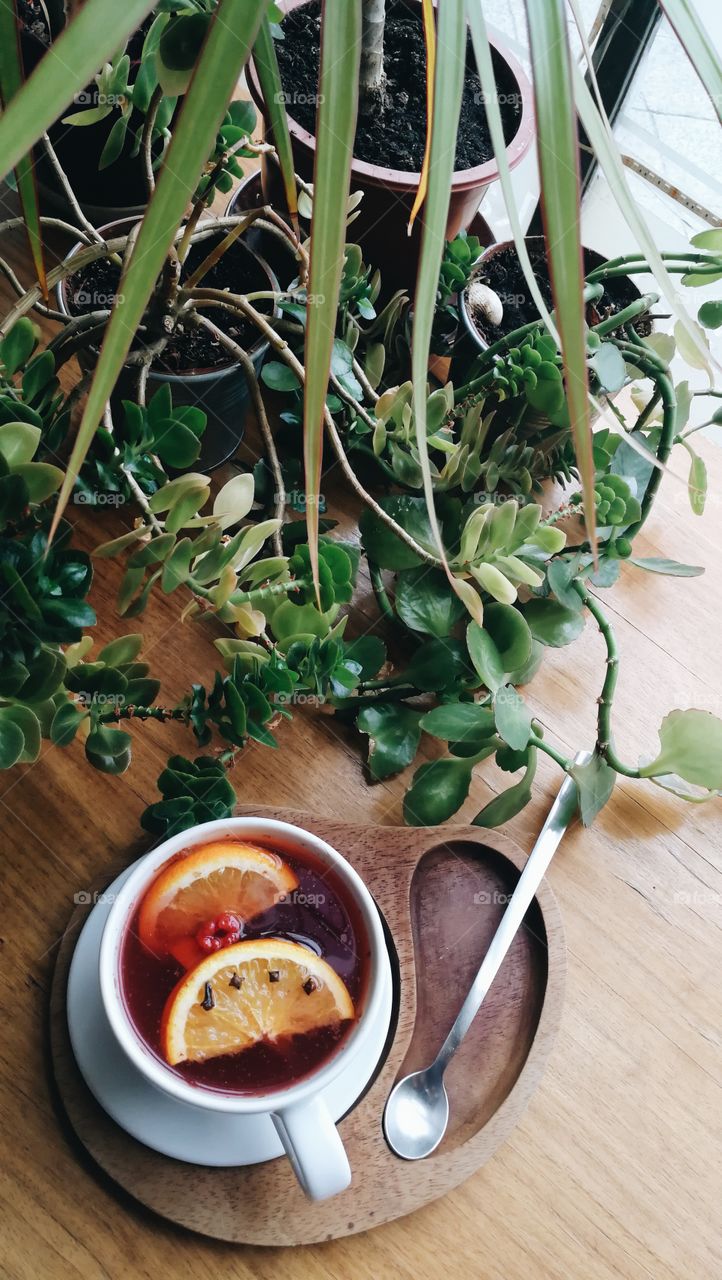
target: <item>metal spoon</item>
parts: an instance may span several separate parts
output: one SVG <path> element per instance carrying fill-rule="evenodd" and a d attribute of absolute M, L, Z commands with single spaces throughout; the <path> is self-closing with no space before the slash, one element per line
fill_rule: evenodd
<path fill-rule="evenodd" d="M 443 1138 L 449 1120 L 449 1103 L 443 1080 L 445 1070 L 470 1027 L 522 922 L 575 810 L 577 801 L 576 783 L 567 775 L 556 797 L 472 985 L 455 1021 L 435 1059 L 427 1068 L 410 1074 L 397 1083 L 388 1097 L 384 1115 L 384 1129 L 388 1144 L 397 1155 L 409 1160 L 424 1158 L 436 1148 Z M 588 753 L 580 753 L 574 762 L 580 764 L 589 759 Z"/>

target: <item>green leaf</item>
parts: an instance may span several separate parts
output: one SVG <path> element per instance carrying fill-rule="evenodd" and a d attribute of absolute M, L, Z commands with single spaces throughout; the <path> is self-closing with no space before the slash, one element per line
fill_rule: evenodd
<path fill-rule="evenodd" d="M 21 204 L 23 219 L 37 278 L 44 298 L 48 300 L 48 289 L 34 161 L 32 152 L 29 148 L 27 153 L 20 157 L 15 166 L 16 187 Z M 4 108 L 8 107 L 12 100 L 21 89 L 25 79 L 20 40 L 20 22 L 17 0 L 3 0 L 0 4 L 0 96 Z"/>
<path fill-rule="evenodd" d="M 709 301 L 702 304 L 698 312 L 698 322 L 706 328 L 715 329 L 722 327 L 722 301 Z"/>
<path fill-rule="evenodd" d="M 97 656 L 96 661 L 111 667 L 118 667 L 136 660 L 142 648 L 143 636 L 139 633 L 133 633 L 118 638 L 102 647 Z"/>
<path fill-rule="evenodd" d="M 0 452 L 11 469 L 21 464 L 30 463 L 35 453 L 41 438 L 41 428 L 22 422 L 8 422 L 0 425 Z"/>
<path fill-rule="evenodd" d="M 27 363 L 37 343 L 39 331 L 26 315 L 17 320 L 5 337 L 0 342 L 0 359 L 5 366 L 8 375 L 12 376 Z"/>
<path fill-rule="evenodd" d="M 8 769 L 17 763 L 21 758 L 25 745 L 25 740 L 23 732 L 19 725 L 4 717 L 0 717 L 0 769 Z"/>
<path fill-rule="evenodd" d="M 178 226 L 186 210 L 189 197 L 213 147 L 217 132 L 265 10 L 265 0 L 220 0 L 213 19 L 159 175 L 156 188 L 140 226 L 140 230 L 123 274 L 122 289 L 110 318 L 51 527 L 54 533 L 107 402 L 119 375 Z M 91 0 L 71 26 L 93 9 L 104 5 L 106 0 Z M 123 11 L 125 17 L 134 6 L 128 2 Z"/>
<path fill-rule="evenodd" d="M 485 606 L 483 625 L 484 629 L 491 637 L 499 653 L 505 672 L 511 672 L 525 667 L 531 657 L 532 649 L 532 636 L 527 623 L 519 609 L 500 603 Z"/>
<path fill-rule="evenodd" d="M 576 63 L 571 63 L 577 110 L 581 122 L 618 206 L 649 264 L 650 269 L 672 313 L 683 323 L 688 340 L 695 348 L 700 358 L 704 353 L 704 348 L 699 345 L 698 327 L 690 318 L 680 300 L 678 287 L 666 267 L 654 236 L 645 222 L 629 188 L 626 174 L 617 143 L 608 120 L 602 118 L 583 75 Z"/>
<path fill-rule="evenodd" d="M 122 730 L 112 729 L 105 726 L 99 726 L 90 732 L 85 744 L 85 753 L 90 764 L 101 772 L 115 775 L 125 772 L 130 765 L 132 740 L 129 734 Z"/>
<path fill-rule="evenodd" d="M 261 371 L 261 381 L 273 391 L 282 392 L 297 391 L 300 387 L 299 380 L 294 371 L 281 361 L 270 360 L 265 362 Z"/>
<path fill-rule="evenodd" d="M 593 370 L 602 389 L 608 393 L 613 393 L 618 391 L 624 386 L 627 375 L 625 360 L 618 348 L 613 342 L 602 342 L 589 360 L 589 365 Z"/>
<path fill-rule="evenodd" d="M 421 726 L 424 731 L 443 740 L 460 744 L 465 738 L 474 741 L 493 735 L 495 731 L 494 711 L 475 702 L 460 702 L 439 705 L 422 717 Z"/>
<path fill-rule="evenodd" d="M 583 825 L 589 826 L 610 798 L 617 779 L 617 774 L 596 751 L 587 763 L 574 763 L 569 771 L 576 783 L 579 812 Z"/>
<path fill-rule="evenodd" d="M 254 495 L 254 478 L 251 472 L 237 474 L 224 484 L 214 500 L 213 509 L 214 518 L 218 521 L 224 530 L 238 523 L 248 515 L 252 507 Z"/>
<path fill-rule="evenodd" d="M 111 60 L 116 51 L 141 24 L 153 7 L 154 0 L 126 0 L 120 7 L 117 0 L 87 0 L 53 42 L 32 75 L 8 105 L 0 120 L 0 174 L 7 174 L 61 115 L 74 98 L 93 78 L 100 65 Z"/>
<path fill-rule="evenodd" d="M 41 744 L 41 727 L 39 719 L 31 707 L 17 704 L 0 708 L 0 733 L 3 725 L 10 723 L 16 726 L 21 732 L 23 736 L 23 748 L 17 760 L 21 763 L 33 763 L 39 758 Z"/>
<path fill-rule="evenodd" d="M 662 0 L 662 6 L 669 21 L 686 51 L 692 64 L 707 92 L 719 118 L 722 119 L 722 67 L 713 41 L 701 22 L 696 6 L 688 0 Z M 695 237 L 693 243 L 701 237 Z"/>
<path fill-rule="evenodd" d="M 687 444 L 687 449 L 691 456 L 688 484 L 688 495 L 691 508 L 693 513 L 702 516 L 706 501 L 708 483 L 707 468 L 704 459 L 692 451 Z"/>
<path fill-rule="evenodd" d="M 443 758 L 423 765 L 416 771 L 411 785 L 404 798 L 404 817 L 407 824 L 414 826 L 429 826 L 443 823 L 457 811 L 468 795 L 473 771 L 473 763 L 463 759 Z"/>
<path fill-rule="evenodd" d="M 443 571 L 422 566 L 416 569 L 404 570 L 398 574 L 396 585 L 395 608 L 402 621 L 412 630 L 443 638 L 447 635 L 464 614 L 463 606 L 453 592 Z"/>
<path fill-rule="evenodd" d="M 50 738 L 55 745 L 66 747 L 72 742 L 82 721 L 88 717 L 89 713 L 71 702 L 64 702 L 57 709 L 51 723 Z"/>
<path fill-rule="evenodd" d="M 308 310 L 305 345 L 304 432 L 303 446 L 308 540 L 314 584 L 318 584 L 319 494 L 324 434 L 324 414 L 343 265 L 346 228 L 346 206 L 356 122 L 361 35 L 361 8 L 344 0 L 325 0 L 322 24 L 312 219 L 308 295 L 316 300 Z"/>
<path fill-rule="evenodd" d="M 548 566 L 547 575 L 549 586 L 561 605 L 574 612 L 580 612 L 583 608 L 583 602 L 580 596 L 571 585 L 579 570 L 579 558 L 575 556 L 571 559 L 557 559 Z"/>
<path fill-rule="evenodd" d="M 370 561 L 382 568 L 400 570 L 415 567 L 423 563 L 415 552 L 399 539 L 392 529 L 371 510 L 365 506 L 359 524 L 364 549 Z M 381 498 L 380 505 L 424 550 L 433 551 L 434 541 L 430 520 L 424 499 L 407 495 L 390 495 Z M 447 522 L 452 525 L 452 518 Z"/>
<path fill-rule="evenodd" d="M 505 674 L 504 663 L 500 653 L 490 634 L 476 622 L 469 622 L 466 635 L 468 650 L 473 664 L 483 684 L 493 693 L 502 687 L 505 682 Z"/>
<path fill-rule="evenodd" d="M 701 575 L 705 571 L 703 567 L 686 564 L 669 559 L 654 557 L 646 558 L 630 557 L 627 562 L 650 572 L 679 577 L 692 577 Z"/>
<path fill-rule="evenodd" d="M 525 807 L 531 798 L 531 790 L 537 764 L 537 751 L 533 748 L 528 752 L 529 759 L 523 776 L 519 781 L 498 795 L 481 810 L 473 820 L 473 825 L 489 829 L 511 820 L 515 816 Z"/>
<path fill-rule="evenodd" d="M 269 19 L 264 16 L 253 49 L 253 61 L 258 75 L 267 115 L 277 154 L 283 182 L 287 206 L 293 224 L 298 234 L 297 197 L 294 161 L 280 73 Z"/>
<path fill-rule="evenodd" d="M 209 13 L 181 13 L 172 17 L 160 36 L 156 57 L 156 73 L 165 94 L 172 97 L 184 94 L 187 90 L 199 51 L 206 37 L 211 19 Z"/>
<path fill-rule="evenodd" d="M 454 145 L 449 142 L 456 137 L 464 82 L 466 27 L 463 0 L 445 0 L 438 10 L 435 70 L 433 84 L 433 106 L 428 154 L 428 181 L 423 210 L 423 231 L 416 283 L 411 353 L 414 421 L 419 462 L 422 471 L 424 495 L 435 546 L 444 561 L 445 557 L 442 537 L 435 510 L 433 484 L 428 451 L 427 389 L 428 367 L 437 291 L 445 244 L 450 195 L 454 172 Z"/>
<path fill-rule="evenodd" d="M 376 706 L 364 707 L 357 719 L 357 727 L 363 733 L 369 735 L 369 747 L 368 766 L 371 777 L 375 780 L 382 780 L 399 772 L 412 763 L 417 751 L 421 734 L 420 724 L 421 712 L 399 703 L 381 703 Z"/>
<path fill-rule="evenodd" d="M 545 4 L 525 0 L 533 74 L 537 135 L 537 152 L 543 197 L 542 210 L 550 279 L 564 365 L 566 392 L 577 463 L 580 473 L 588 533 L 594 544 L 594 474 L 592 433 L 590 420 L 585 330 L 584 279 L 580 232 L 580 195 L 577 127 L 565 0 L 545 0 Z"/>
<path fill-rule="evenodd" d="M 512 686 L 505 685 L 496 691 L 493 701 L 496 728 L 501 738 L 515 751 L 522 751 L 527 747 L 531 731 L 531 712 L 522 698 Z"/>
<path fill-rule="evenodd" d="M 581 633 L 584 628 L 584 616 L 555 601 L 547 599 L 533 599 L 521 608 L 534 638 L 542 644 L 551 647 L 563 647 L 573 642 Z"/>
<path fill-rule="evenodd" d="M 386 647 L 383 641 L 379 637 L 372 635 L 363 635 L 345 645 L 345 659 L 360 664 L 359 680 L 364 681 L 374 677 L 386 661 Z"/>
<path fill-rule="evenodd" d="M 28 498 L 31 503 L 39 504 L 43 502 L 60 488 L 63 477 L 63 473 L 60 468 L 45 462 L 23 463 L 15 467 L 14 474 L 24 481 L 27 487 Z"/>
<path fill-rule="evenodd" d="M 409 682 L 422 691 L 442 692 L 463 683 L 468 685 L 475 683 L 475 675 L 469 663 L 464 645 L 456 638 L 438 638 L 434 637 L 421 644 L 409 662 L 406 672 Z"/>
<path fill-rule="evenodd" d="M 722 790 L 722 721 L 709 712 L 696 709 L 674 710 L 665 717 L 659 730 L 660 752 L 652 762 L 640 767 L 640 776 L 649 777 L 672 774 L 677 774 L 688 783 L 714 790 Z"/>

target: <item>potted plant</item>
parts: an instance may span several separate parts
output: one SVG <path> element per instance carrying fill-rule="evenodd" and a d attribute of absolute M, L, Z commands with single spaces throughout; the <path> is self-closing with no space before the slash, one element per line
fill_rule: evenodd
<path fill-rule="evenodd" d="M 426 55 L 421 3 L 417 0 L 364 0 L 363 42 L 359 86 L 359 107 L 351 174 L 352 188 L 364 193 L 354 234 L 366 257 L 379 266 L 386 288 L 413 287 L 420 246 L 420 225 L 409 235 L 409 221 L 420 179 L 426 139 Z M 316 142 L 315 129 L 320 39 L 321 0 L 281 0 L 283 39 L 277 42 L 276 51 L 296 170 L 303 179 L 311 183 Z M 481 88 L 469 41 L 465 82 L 446 230 L 447 241 L 468 228 L 489 187 L 498 177 Z M 533 114 L 531 90 L 527 77 L 510 50 L 494 37 L 492 44 L 510 168 L 520 163 L 533 141 Z M 264 192 L 281 207 L 283 189 L 274 160 L 263 158 Z M 247 75 L 250 90 L 272 136 L 268 106 L 264 100 L 257 68 L 252 62 Z"/>
<path fill-rule="evenodd" d="M 202 406 L 207 423 L 197 452 L 189 439 L 168 462 L 172 469 L 196 464 L 211 470 L 234 455 L 242 439 L 250 392 L 247 372 L 209 329 L 186 323 L 180 305 L 169 332 L 168 319 L 174 308 L 172 287 L 162 306 L 151 306 L 137 344 L 112 396 L 112 408 L 118 412 L 123 399 L 134 397 L 139 370 L 138 360 L 150 346 L 156 351 L 147 367 L 148 396 L 165 385 L 171 393 L 173 405 L 198 413 L 194 406 Z M 200 288 L 227 294 L 251 296 L 262 314 L 272 314 L 279 285 L 264 259 L 241 239 L 232 236 L 234 229 L 243 229 L 243 218 L 224 220 L 221 228 L 208 219 L 193 234 L 177 280 L 180 290 L 191 280 Z M 98 229 L 105 242 L 121 246 L 106 256 L 95 257 L 73 272 L 73 260 L 82 254 L 83 244 L 76 245 L 66 259 L 67 272 L 58 285 L 58 303 L 69 322 L 59 344 L 66 349 L 76 347 L 75 334 L 84 334 L 84 343 L 78 353 L 86 370 L 94 365 L 93 336 L 102 332 L 103 320 L 114 304 L 122 272 L 122 264 L 136 220 L 129 219 Z M 244 348 L 257 374 L 269 345 L 241 313 L 233 314 L 222 300 L 219 306 L 204 313 L 235 345 Z"/>
<path fill-rule="evenodd" d="M 202 52 L 188 51 L 184 15 L 175 17 L 174 39 L 195 71 L 138 234 L 107 241 L 87 230 L 82 250 L 47 275 L 50 286 L 92 262 L 125 253 L 121 283 L 111 315 L 101 315 L 102 341 L 92 379 L 61 392 L 56 370 L 89 338 L 97 317 L 76 316 L 44 350 L 29 315 L 44 306 L 42 280 L 23 290 L 0 326 L 0 497 L 3 503 L 0 764 L 36 759 L 44 735 L 60 746 L 83 742 L 89 764 L 114 774 L 130 766 L 132 727 L 150 719 L 182 723 L 205 756 L 172 756 L 158 781 L 162 799 L 143 816 L 148 830 L 165 831 L 228 812 L 235 799 L 226 771 L 250 739 L 268 745 L 296 699 L 320 701 L 368 737 L 370 777 L 379 779 L 415 763 L 424 732 L 449 745 L 447 754 L 418 766 L 406 796 L 405 816 L 412 823 L 439 822 L 454 814 L 467 795 L 474 769 L 491 757 L 515 779 L 475 820 L 482 826 L 503 822 L 527 803 L 540 750 L 576 779 L 581 818 L 589 823 L 609 797 L 618 775 L 649 780 L 693 801 L 722 791 L 722 722 L 696 709 L 672 711 L 661 726 L 659 752 L 647 763 L 624 761 L 615 748 L 610 724 L 620 655 L 597 589 L 611 586 L 625 561 L 637 572 L 695 574 L 697 567 L 635 556 L 634 539 L 649 513 L 672 448 L 690 458 L 690 491 L 698 510 L 706 487 L 687 421 L 692 396 L 686 381 L 673 386 L 666 352 L 614 317 L 580 324 L 583 278 L 559 294 L 560 255 L 573 281 L 579 241 L 547 240 L 560 343 L 540 317 L 486 349 L 472 385 L 429 385 L 427 360 L 443 258 L 444 184 L 454 161 L 438 113 L 431 131 L 431 161 L 411 351 L 402 337 L 403 298 L 378 307 L 380 281 L 357 245 L 347 244 L 346 164 L 353 125 L 345 76 L 358 51 L 356 8 L 327 0 L 332 56 L 320 66 L 324 147 L 317 154 L 310 249 L 270 206 L 252 210 L 232 226 L 199 220 L 217 165 L 208 166 L 242 64 L 269 17 L 263 1 L 221 0 L 215 14 L 204 10 Z M 159 702 L 159 686 L 141 660 L 142 635 L 130 635 L 92 654 L 91 558 L 74 548 L 63 512 L 67 499 L 92 489 L 138 503 L 130 521 L 94 550 L 96 567 L 117 556 L 124 562 L 118 604 L 122 616 L 141 616 L 153 591 L 180 595 L 185 622 L 198 617 L 214 634 L 221 669 L 172 705 Z M 195 449 L 204 423 L 173 406 L 167 387 L 148 395 L 146 368 L 182 323 L 209 332 L 244 368 L 261 432 L 255 470 L 232 475 L 214 496 L 203 472 L 167 475 L 167 440 Z M 591 616 L 605 640 L 595 750 L 582 767 L 547 743 L 520 691 L 548 647 L 572 644 Z M 276 293 L 265 316 L 250 296 L 206 288 L 201 278 L 253 221 L 293 246 L 300 278 L 292 296 Z M 529 389 L 548 381 L 570 405 L 562 442 L 573 448 L 583 487 L 563 508 L 544 515 L 534 488 L 552 473 L 544 452 L 532 467 L 513 434 L 527 407 Z M 0 162 L 17 166 L 74 85 L 48 91 L 42 65 L 0 116 Z M 320 520 L 318 478 L 325 444 L 338 474 L 363 508 L 360 550 Z M 637 388 L 635 415 L 619 434 L 604 426 L 589 439 L 579 412 L 591 368 L 604 395 L 619 376 Z M 282 420 L 292 439 L 285 452 L 248 352 L 206 314 L 217 306 L 250 322 L 270 347 L 261 380 L 282 399 Z M 58 41 L 59 54 L 76 49 L 79 85 L 107 40 L 108 0 L 88 0 Z M 346 606 L 356 591 L 360 554 L 365 557 L 383 625 L 403 636 L 389 665 L 383 635 L 347 636 Z M 440 9 L 437 75 L 463 93 L 458 55 L 465 33 L 452 4 Z M 678 259 L 689 285 L 722 277 L 720 233 L 710 230 Z M 141 348 L 138 383 L 117 422 L 111 396 L 137 335 L 158 324 L 158 341 Z M 700 307 L 696 328 L 678 321 L 680 345 L 691 360 L 708 358 L 703 328 L 720 326 L 720 303 Z M 555 156 L 540 152 L 565 186 L 573 121 L 558 118 Z M 222 239 L 190 277 L 180 278 L 190 245 L 222 233 Z M 646 261 L 603 263 L 589 276 L 595 290 Z M 67 466 L 57 466 L 78 399 L 88 390 Z M 117 20 L 116 47 L 144 14 L 131 1 Z M 301 430 L 305 465 L 300 520 L 291 485 L 301 475 Z M 533 25 L 559 16 L 546 7 L 529 9 Z M 502 450 L 493 432 L 499 415 L 510 433 Z M 26 225 L 33 226 L 33 206 L 25 191 Z M 235 22 L 236 42 L 225 39 L 227 23 Z"/>

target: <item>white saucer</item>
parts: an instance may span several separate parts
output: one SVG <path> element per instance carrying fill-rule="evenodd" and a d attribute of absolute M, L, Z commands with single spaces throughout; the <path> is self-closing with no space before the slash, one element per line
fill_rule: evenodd
<path fill-rule="evenodd" d="M 196 1108 L 171 1098 L 148 1082 L 128 1059 L 114 1037 L 101 1001 L 98 958 L 101 935 L 115 895 L 133 868 L 129 867 L 114 881 L 92 909 L 78 939 L 69 970 L 67 994 L 67 1017 L 71 1043 L 79 1070 L 94 1097 L 115 1122 L 138 1141 L 164 1155 L 190 1163 L 211 1166 L 244 1166 L 276 1158 L 285 1154 L 269 1115 L 238 1116 Z M 360 1077 L 358 1060 L 354 1060 L 352 1078 L 343 1070 L 322 1094 L 336 1122 L 351 1109 L 375 1073 L 378 1058 L 366 1062 Z M 388 976 L 377 1018 L 384 1031 L 371 1039 L 373 1043 L 385 1042 L 391 1018 L 393 984 Z"/>

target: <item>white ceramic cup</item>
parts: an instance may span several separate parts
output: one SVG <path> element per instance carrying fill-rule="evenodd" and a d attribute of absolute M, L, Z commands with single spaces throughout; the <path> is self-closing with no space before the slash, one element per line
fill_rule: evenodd
<path fill-rule="evenodd" d="M 284 1149 L 307 1196 L 322 1200 L 347 1188 L 352 1177 L 345 1149 L 321 1093 L 342 1072 L 358 1070 L 360 1092 L 371 1061 L 379 1061 L 387 1031 L 378 1015 L 391 981 L 390 962 L 378 909 L 360 876 L 337 851 L 314 834 L 286 823 L 249 817 L 215 821 L 191 828 L 164 842 L 142 858 L 121 888 L 109 912 L 100 947 L 100 989 L 105 1012 L 118 1043 L 144 1077 L 163 1092 L 191 1107 L 237 1115 L 266 1114 L 271 1117 Z M 332 867 L 348 894 L 353 898 L 365 929 L 370 953 L 366 993 L 357 1021 L 335 1053 L 312 1074 L 282 1090 L 246 1095 L 210 1090 L 188 1083 L 164 1064 L 141 1039 L 126 1009 L 120 986 L 120 951 L 125 928 L 149 884 L 163 864 L 182 851 L 222 837 L 233 837 L 296 853 L 302 859 L 305 851 L 316 861 Z"/>

